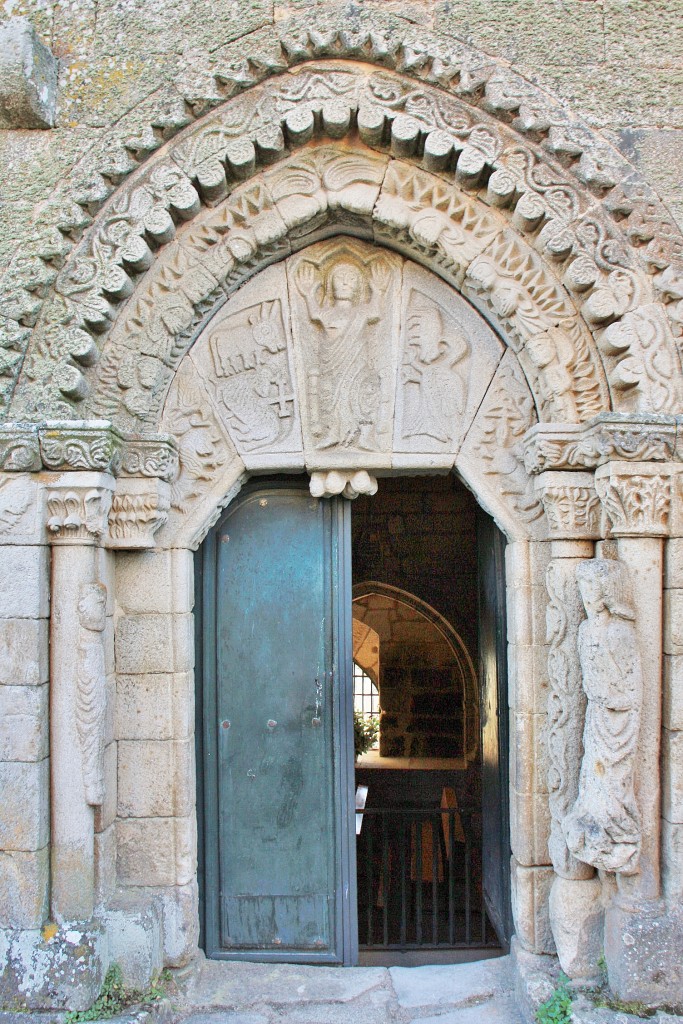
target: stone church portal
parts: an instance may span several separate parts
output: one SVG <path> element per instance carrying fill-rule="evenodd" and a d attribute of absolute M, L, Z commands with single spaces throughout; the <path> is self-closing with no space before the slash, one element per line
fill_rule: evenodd
<path fill-rule="evenodd" d="M 409 5 L 412 16 L 368 2 L 300 11 L 280 5 L 260 20 L 254 3 L 236 44 L 217 33 L 215 51 L 198 44 L 189 21 L 173 28 L 173 60 L 142 61 L 149 83 L 121 71 L 126 106 L 115 116 L 78 105 L 75 39 L 59 37 L 72 13 L 41 10 L 3 24 L 0 141 L 32 157 L 9 160 L 0 309 L 0 1002 L 50 1011 L 90 1007 L 111 962 L 121 964 L 128 985 L 144 990 L 162 967 L 183 968 L 200 953 L 287 947 L 330 962 L 353 962 L 355 940 L 390 922 L 392 892 L 440 893 L 458 856 L 481 881 L 482 920 L 511 949 L 520 989 L 537 1004 L 545 964 L 584 984 L 602 963 L 613 995 L 653 1006 L 676 1004 L 683 984 L 681 745 L 681 453 L 683 237 L 672 213 L 635 164 L 645 136 L 610 122 L 608 88 L 585 124 L 534 80 L 562 60 L 551 37 L 538 68 L 522 78 L 512 54 L 479 51 L 452 34 L 453 5 Z M 355 878 L 355 786 L 350 741 L 354 621 L 375 631 L 379 649 L 363 670 L 379 693 L 381 757 L 429 758 L 439 742 L 481 785 L 480 865 L 463 857 L 466 814 L 457 784 L 436 784 L 438 819 L 405 828 L 404 864 L 381 839 L 362 870 L 383 881 L 358 931 L 345 882 Z M 459 559 L 416 555 L 460 507 L 477 519 Z M 259 887 L 244 856 L 245 836 L 257 833 L 262 877 L 268 844 L 311 857 Z M 425 621 L 443 638 L 421 664 L 407 644 L 401 665 L 387 632 L 390 620 L 424 638 Z M 571 66 L 577 94 L 618 48 L 630 37 L 623 24 L 589 72 L 582 53 Z M 581 5 L 581 19 L 563 39 L 571 47 L 599 11 L 603 35 L 617 15 L 606 2 Z M 300 674 L 281 637 L 301 609 Z M 259 647 L 230 648 L 248 622 L 262 621 Z M 451 574 L 462 608 L 428 588 Z M 286 786 L 268 802 L 276 764 L 286 766 Z M 59 60 L 35 33 L 47 24 L 60 49 Z M 657 154 L 657 181 L 666 195 L 668 166 Z M 245 550 L 231 562 L 233 522 Z M 94 35 L 109 32 L 104 0 Z M 469 558 L 472 588 L 455 577 Z M 429 903 L 439 942 L 441 903 Z M 309 821 L 293 812 L 302 801 L 315 809 Z M 364 828 L 383 805 L 368 800 Z M 112 37 L 97 54 L 120 52 Z"/>

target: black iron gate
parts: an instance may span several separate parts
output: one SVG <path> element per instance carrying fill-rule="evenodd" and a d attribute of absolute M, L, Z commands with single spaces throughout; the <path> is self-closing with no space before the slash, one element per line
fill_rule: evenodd
<path fill-rule="evenodd" d="M 481 843 L 473 841 L 472 815 L 453 809 L 371 807 L 363 811 L 357 847 L 359 910 L 358 921 L 360 946 L 367 949 L 483 948 L 499 946 L 498 939 L 488 919 L 484 902 L 481 872 Z"/>

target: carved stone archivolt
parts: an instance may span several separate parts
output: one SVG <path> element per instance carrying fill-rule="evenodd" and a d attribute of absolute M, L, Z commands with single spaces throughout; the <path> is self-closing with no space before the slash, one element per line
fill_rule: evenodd
<path fill-rule="evenodd" d="M 112 197 L 56 274 L 51 267 L 46 305 L 36 297 L 46 286 L 21 288 L 51 251 L 47 242 L 8 275 L 7 331 L 2 350 L 18 355 L 2 363 L 7 381 L 22 373 L 10 405 L 16 419 L 97 415 L 133 431 L 157 426 L 172 374 L 201 324 L 253 273 L 324 235 L 346 233 L 372 238 L 430 267 L 467 293 L 519 354 L 541 421 L 584 422 L 605 409 L 670 412 L 679 399 L 678 265 L 683 247 L 655 198 L 633 182 L 632 168 L 557 108 L 548 116 L 548 101 L 527 84 L 501 71 L 484 74 L 484 98 L 448 83 L 470 80 L 464 66 L 445 78 L 430 61 L 406 62 L 397 38 L 376 50 L 383 32 L 368 32 L 364 57 L 399 66 L 402 73 L 346 62 L 320 61 L 256 84 L 265 71 L 326 54 L 354 56 L 357 50 L 333 30 L 328 47 L 299 26 L 300 43 L 281 36 L 282 61 L 248 66 L 247 90 L 193 125 L 165 152 L 150 156 L 159 144 L 151 139 L 127 149 L 148 159 Z M 112 192 L 103 176 L 99 193 L 81 199 L 91 212 Z M 60 211 L 60 224 L 83 221 L 78 205 Z M 188 119 L 160 116 L 171 137 Z M 124 178 L 137 162 L 127 155 L 116 175 Z M 616 182 L 629 177 L 628 193 Z"/>

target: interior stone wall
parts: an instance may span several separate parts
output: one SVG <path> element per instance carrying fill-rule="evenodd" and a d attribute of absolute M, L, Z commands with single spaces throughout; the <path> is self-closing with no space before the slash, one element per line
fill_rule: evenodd
<path fill-rule="evenodd" d="M 458 479 L 450 475 L 399 479 L 385 478 L 381 480 L 377 494 L 371 497 L 361 496 L 354 503 L 352 516 L 354 585 L 371 580 L 398 587 L 425 602 L 442 615 L 462 638 L 476 668 L 477 660 L 477 587 L 476 500 Z M 425 530 L 427 520 L 431 528 Z"/>
<path fill-rule="evenodd" d="M 477 707 L 466 707 L 465 674 L 470 666 L 461 666 L 455 652 L 437 627 L 418 610 L 386 595 L 369 594 L 354 601 L 352 615 L 377 632 L 380 645 L 379 699 L 380 709 L 379 756 L 401 757 L 466 758 L 466 740 L 465 717 L 467 713 L 477 718 Z M 469 699 L 474 696 L 470 687 Z"/>

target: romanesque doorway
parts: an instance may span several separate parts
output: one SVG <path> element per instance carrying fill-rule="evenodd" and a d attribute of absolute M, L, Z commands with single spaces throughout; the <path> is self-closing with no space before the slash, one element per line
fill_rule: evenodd
<path fill-rule="evenodd" d="M 505 946 L 510 936 L 506 763 L 504 671 L 505 629 L 500 599 L 505 584 L 496 529 L 461 483 L 451 476 L 382 479 L 377 497 L 356 500 L 311 498 L 307 478 L 264 478 L 246 485 L 208 536 L 196 560 L 200 873 L 203 943 L 209 957 L 353 964 L 372 951 L 422 950 L 430 961 L 449 950 L 491 951 Z M 373 678 L 379 701 L 379 747 L 359 757 L 354 749 L 354 695 Z"/>

